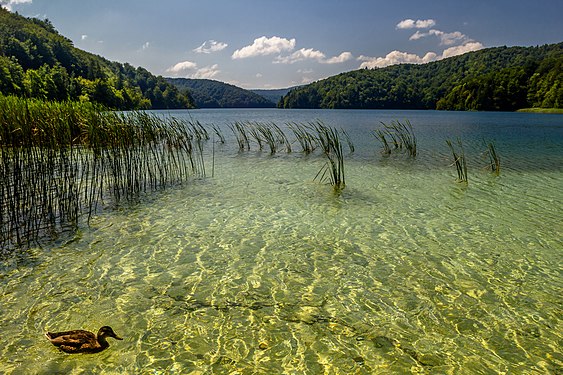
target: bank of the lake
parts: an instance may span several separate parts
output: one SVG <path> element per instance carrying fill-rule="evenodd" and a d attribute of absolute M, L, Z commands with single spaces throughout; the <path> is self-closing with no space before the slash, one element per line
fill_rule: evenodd
<path fill-rule="evenodd" d="M 563 114 L 563 109 L 557 108 L 525 108 L 517 111 L 518 112 L 537 113 L 560 114 Z"/>

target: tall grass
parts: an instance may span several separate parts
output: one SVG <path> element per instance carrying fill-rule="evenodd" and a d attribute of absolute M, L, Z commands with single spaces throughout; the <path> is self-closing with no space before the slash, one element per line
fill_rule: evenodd
<path fill-rule="evenodd" d="M 375 130 L 374 133 L 375 137 L 382 143 L 383 147 L 382 153 L 385 155 L 389 155 L 394 149 L 403 152 L 407 152 L 409 156 L 414 157 L 417 155 L 417 141 L 410 121 L 406 120 L 405 122 L 393 121 L 389 124 L 381 123 L 384 128 Z"/>
<path fill-rule="evenodd" d="M 240 151 L 250 150 L 250 144 L 247 127 L 241 122 L 236 122 L 232 125 L 229 125 L 237 141 L 238 145 Z"/>
<path fill-rule="evenodd" d="M 239 151 L 251 150 L 251 142 L 257 144 L 259 151 L 263 151 L 266 145 L 272 155 L 283 149 L 288 153 L 292 151 L 291 144 L 286 135 L 280 127 L 274 123 L 254 122 L 236 122 L 230 126 L 231 129 L 239 146 Z"/>
<path fill-rule="evenodd" d="M 308 154 L 314 152 L 317 147 L 317 138 L 313 135 L 314 127 L 310 124 L 294 123 L 296 122 L 287 124 L 289 128 L 293 133 L 294 137 L 299 144 L 302 152 Z"/>
<path fill-rule="evenodd" d="M 453 165 L 455 165 L 458 177 L 456 181 L 467 183 L 468 181 L 466 160 L 462 142 L 458 137 L 457 142 L 458 149 L 457 152 L 452 143 L 451 140 L 445 140 L 452 154 L 454 161 Z"/>
<path fill-rule="evenodd" d="M 161 118 L 141 112 L 123 113 L 109 112 L 88 103 L 54 103 L 0 96 L 0 247 L 7 250 L 55 238 L 63 232 L 75 229 L 81 217 L 89 218 L 103 204 L 118 204 L 123 201 L 134 201 L 143 193 L 186 181 L 194 176 L 205 176 L 201 144 L 210 136 L 198 122 L 187 122 L 172 118 Z"/>
<path fill-rule="evenodd" d="M 492 173 L 496 175 L 500 175 L 500 159 L 496 151 L 496 150 L 495 146 L 493 142 L 488 142 L 487 144 L 486 142 L 487 148 L 485 152 L 489 159 L 489 167 Z"/>
<path fill-rule="evenodd" d="M 286 126 L 293 133 L 294 142 L 299 144 L 301 152 L 307 155 L 312 153 L 319 148 L 326 158 L 326 162 L 314 179 L 329 183 L 337 190 L 343 189 L 345 185 L 343 144 L 342 139 L 345 139 L 351 152 L 355 149 L 349 136 L 345 131 L 326 126 L 320 121 L 305 123 L 290 123 Z M 279 126 L 273 123 L 249 122 L 236 122 L 230 126 L 239 146 L 239 151 L 251 150 L 251 144 L 255 144 L 260 152 L 268 147 L 270 154 L 274 154 L 283 148 L 288 153 L 293 151 L 289 138 Z"/>
<path fill-rule="evenodd" d="M 344 160 L 342 143 L 339 131 L 335 128 L 328 127 L 320 122 L 318 122 L 313 126 L 317 133 L 317 138 L 323 152 L 327 159 L 326 164 L 320 169 L 315 178 L 321 181 L 327 181 L 333 186 L 336 191 L 341 191 L 345 186 Z"/>

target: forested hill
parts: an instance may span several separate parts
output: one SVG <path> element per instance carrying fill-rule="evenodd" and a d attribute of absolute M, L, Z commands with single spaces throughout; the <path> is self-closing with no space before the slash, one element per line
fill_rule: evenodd
<path fill-rule="evenodd" d="M 422 65 L 405 64 L 370 70 L 364 69 L 340 74 L 291 91 L 277 104 L 280 108 L 347 108 L 370 109 L 426 109 L 511 111 L 523 108 L 563 108 L 563 43 L 535 47 L 502 47 L 490 48 Z"/>
<path fill-rule="evenodd" d="M 21 16 L 16 13 L 12 13 L 0 7 L 0 93 L 51 100 L 76 100 L 97 102 L 114 109 L 144 109 L 185 108 L 194 107 L 188 93 L 183 93 L 164 79 L 153 75 L 145 69 L 110 61 L 101 57 L 84 51 L 74 47 L 71 41 L 58 33 L 50 22 Z"/>
<path fill-rule="evenodd" d="M 250 91 L 225 83 L 217 81 L 205 79 L 167 78 L 166 80 L 181 90 L 188 90 L 193 98 L 197 107 L 204 108 L 262 108 L 275 107 L 276 103 L 268 100 L 262 96 Z"/>
<path fill-rule="evenodd" d="M 298 88 L 296 87 L 291 87 L 293 88 L 275 89 L 252 89 L 251 91 L 255 93 L 264 97 L 270 101 L 274 103 L 278 103 L 282 97 L 286 95 L 287 93 L 293 89 Z"/>

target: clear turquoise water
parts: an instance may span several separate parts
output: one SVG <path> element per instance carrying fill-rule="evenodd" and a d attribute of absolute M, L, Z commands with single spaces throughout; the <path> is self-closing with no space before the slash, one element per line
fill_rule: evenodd
<path fill-rule="evenodd" d="M 212 149 L 207 149 L 208 177 L 145 197 L 140 204 L 102 212 L 71 238 L 44 249 L 33 249 L 0 263 L 0 328 L 3 335 L 0 351 L 0 373 L 17 374 L 46 373 L 309 374 L 395 374 L 399 373 L 474 374 L 557 374 L 563 371 L 562 277 L 563 227 L 563 116 L 529 114 L 372 111 L 339 111 L 216 110 L 170 113 L 222 127 L 226 136 L 231 135 L 227 125 L 237 120 L 273 121 L 280 124 L 321 119 L 328 125 L 345 127 L 355 142 L 356 152 L 346 158 L 346 189 L 336 196 L 330 187 L 312 180 L 323 163 L 322 157 L 293 154 L 238 153 L 232 140 L 215 149 L 214 177 L 210 176 Z M 95 355 L 68 355 L 60 352 L 44 338 L 43 332 L 82 328 L 95 331 L 102 325 L 111 325 L 124 341 L 110 341 L 110 349 Z M 379 144 L 369 133 L 382 122 L 410 119 L 419 140 L 419 156 L 413 161 L 402 155 L 385 158 L 378 154 Z M 455 183 L 456 174 L 444 140 L 462 137 L 469 161 L 469 185 Z M 503 167 L 498 178 L 484 170 L 483 138 L 495 141 Z"/>

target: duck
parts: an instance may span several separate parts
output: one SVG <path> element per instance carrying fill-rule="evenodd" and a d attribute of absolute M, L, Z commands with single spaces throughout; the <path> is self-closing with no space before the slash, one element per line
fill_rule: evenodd
<path fill-rule="evenodd" d="M 60 332 L 48 332 L 44 334 L 51 343 L 66 353 L 94 353 L 101 352 L 110 346 L 106 339 L 107 337 L 111 337 L 117 340 L 123 340 L 113 330 L 110 326 L 103 326 L 98 331 L 97 335 L 91 332 L 84 330 L 75 330 Z"/>

